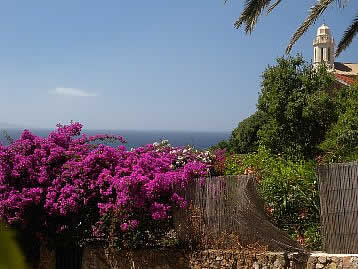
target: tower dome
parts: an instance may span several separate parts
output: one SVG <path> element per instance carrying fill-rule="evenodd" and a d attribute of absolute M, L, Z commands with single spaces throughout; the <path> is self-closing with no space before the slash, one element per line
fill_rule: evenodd
<path fill-rule="evenodd" d="M 334 40 L 331 33 L 330 29 L 327 25 L 323 24 L 317 30 L 317 34 L 313 42 L 314 52 L 313 63 L 314 67 L 316 67 L 324 63 L 329 69 L 333 69 L 334 67 L 334 46 L 335 48 Z"/>
<path fill-rule="evenodd" d="M 317 29 L 317 36 L 326 35 L 327 35 L 331 36 L 330 29 L 327 25 L 323 24 Z"/>

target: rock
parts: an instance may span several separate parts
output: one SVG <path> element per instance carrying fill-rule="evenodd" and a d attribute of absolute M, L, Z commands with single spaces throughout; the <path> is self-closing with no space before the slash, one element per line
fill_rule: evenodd
<path fill-rule="evenodd" d="M 319 263 L 324 264 L 327 262 L 327 257 L 325 256 L 322 256 L 318 257 L 318 259 Z"/>
<path fill-rule="evenodd" d="M 307 263 L 306 269 L 315 269 L 316 267 L 315 268 L 315 263 L 314 263 L 310 261 Z"/>
<path fill-rule="evenodd" d="M 340 258 L 336 256 L 332 256 L 331 260 L 335 263 L 338 263 L 340 259 Z"/>
<path fill-rule="evenodd" d="M 275 260 L 273 264 L 274 268 L 278 269 L 285 268 L 285 260 L 283 256 L 280 257 L 279 255 L 276 260 Z"/>
<path fill-rule="evenodd" d="M 332 262 L 334 263 L 329 264 L 327 268 L 328 269 L 336 269 L 337 267 L 336 263 Z"/>
<path fill-rule="evenodd" d="M 352 268 L 352 258 L 348 256 L 349 257 L 343 257 L 343 268 Z"/>

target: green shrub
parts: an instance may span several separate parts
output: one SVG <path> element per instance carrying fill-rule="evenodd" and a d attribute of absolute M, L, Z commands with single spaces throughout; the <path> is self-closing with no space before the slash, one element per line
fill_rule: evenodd
<path fill-rule="evenodd" d="M 236 154 L 233 154 L 226 158 L 225 162 L 224 175 L 237 175 L 242 174 L 241 172 L 241 168 L 242 168 L 240 155 Z"/>
<path fill-rule="evenodd" d="M 220 149 L 224 149 L 228 150 L 230 146 L 229 147 L 229 142 L 225 140 L 222 140 L 218 142 L 219 143 L 215 145 L 211 147 L 210 146 L 210 151 L 214 152 L 216 150 Z"/>

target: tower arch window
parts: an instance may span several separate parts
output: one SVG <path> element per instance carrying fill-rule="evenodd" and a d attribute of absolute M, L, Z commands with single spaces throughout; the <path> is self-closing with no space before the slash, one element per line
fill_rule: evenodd
<path fill-rule="evenodd" d="M 330 62 L 330 56 L 331 52 L 330 48 L 328 48 L 327 57 L 328 62 Z"/>
<path fill-rule="evenodd" d="M 321 48 L 321 62 L 325 61 L 324 60 L 324 48 Z"/>

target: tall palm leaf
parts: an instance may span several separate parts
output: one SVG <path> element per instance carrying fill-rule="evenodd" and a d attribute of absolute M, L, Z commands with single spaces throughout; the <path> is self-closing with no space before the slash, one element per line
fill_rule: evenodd
<path fill-rule="evenodd" d="M 257 23 L 259 17 L 268 6 L 268 9 L 266 15 L 270 14 L 281 2 L 283 0 L 277 0 L 270 6 L 272 0 L 246 0 L 245 2 L 244 9 L 238 19 L 233 25 L 238 29 L 244 24 L 246 33 L 251 33 L 254 29 Z M 319 2 L 315 6 L 311 8 L 311 13 L 305 21 L 305 23 L 310 16 L 311 20 L 316 13 L 319 17 L 325 10 L 332 2 L 336 2 L 340 7 L 344 7 L 348 0 L 318 0 Z M 316 17 L 308 26 L 307 28 L 315 21 L 318 17 Z M 321 11 L 317 14 L 320 9 Z"/>
<path fill-rule="evenodd" d="M 266 15 L 270 14 L 281 2 L 283 0 L 277 0 L 271 5 L 272 0 L 245 0 L 244 9 L 238 19 L 234 24 L 237 29 L 244 25 L 245 31 L 247 33 L 251 33 L 254 29 L 257 23 L 259 17 L 267 7 Z M 325 11 L 331 4 L 336 3 L 339 8 L 344 8 L 350 0 L 316 0 L 318 1 L 310 10 L 309 14 L 302 24 L 301 24 L 292 37 L 286 49 L 286 53 L 289 53 L 296 42 L 308 29 L 311 25 L 315 23 L 317 20 Z M 341 41 L 338 46 L 337 52 L 337 56 L 345 49 L 349 46 L 357 32 L 357 21 L 358 15 L 353 21 L 352 25 L 349 26 L 344 35 Z M 229 0 L 225 0 L 226 3 Z"/>
<path fill-rule="evenodd" d="M 325 10 L 326 10 L 328 6 L 338 0 L 320 0 L 317 4 L 312 7 L 311 6 L 310 12 L 306 19 L 296 31 L 290 41 L 289 44 L 286 49 L 286 53 L 288 53 L 291 51 L 292 47 L 297 40 L 303 35 L 312 24 L 316 22 L 316 21 Z M 340 3 L 341 5 L 341 1 L 337 1 Z"/>
<path fill-rule="evenodd" d="M 356 16 L 353 20 L 352 24 L 348 27 L 344 33 L 344 34 L 337 47 L 336 54 L 336 56 L 340 56 L 338 55 L 349 46 L 355 36 L 358 32 L 358 12 Z"/>
<path fill-rule="evenodd" d="M 276 0 L 276 2 L 269 7 L 267 13 L 266 11 L 266 15 L 270 14 L 273 10 L 275 8 L 281 3 L 281 0 Z"/>
<path fill-rule="evenodd" d="M 271 0 L 246 0 L 245 3 L 244 9 L 239 18 L 234 24 L 234 25 L 237 29 L 241 27 L 244 23 L 245 25 L 245 32 L 247 33 L 251 33 L 254 29 L 256 25 L 257 21 L 258 18 L 266 7 L 270 4 Z"/>

